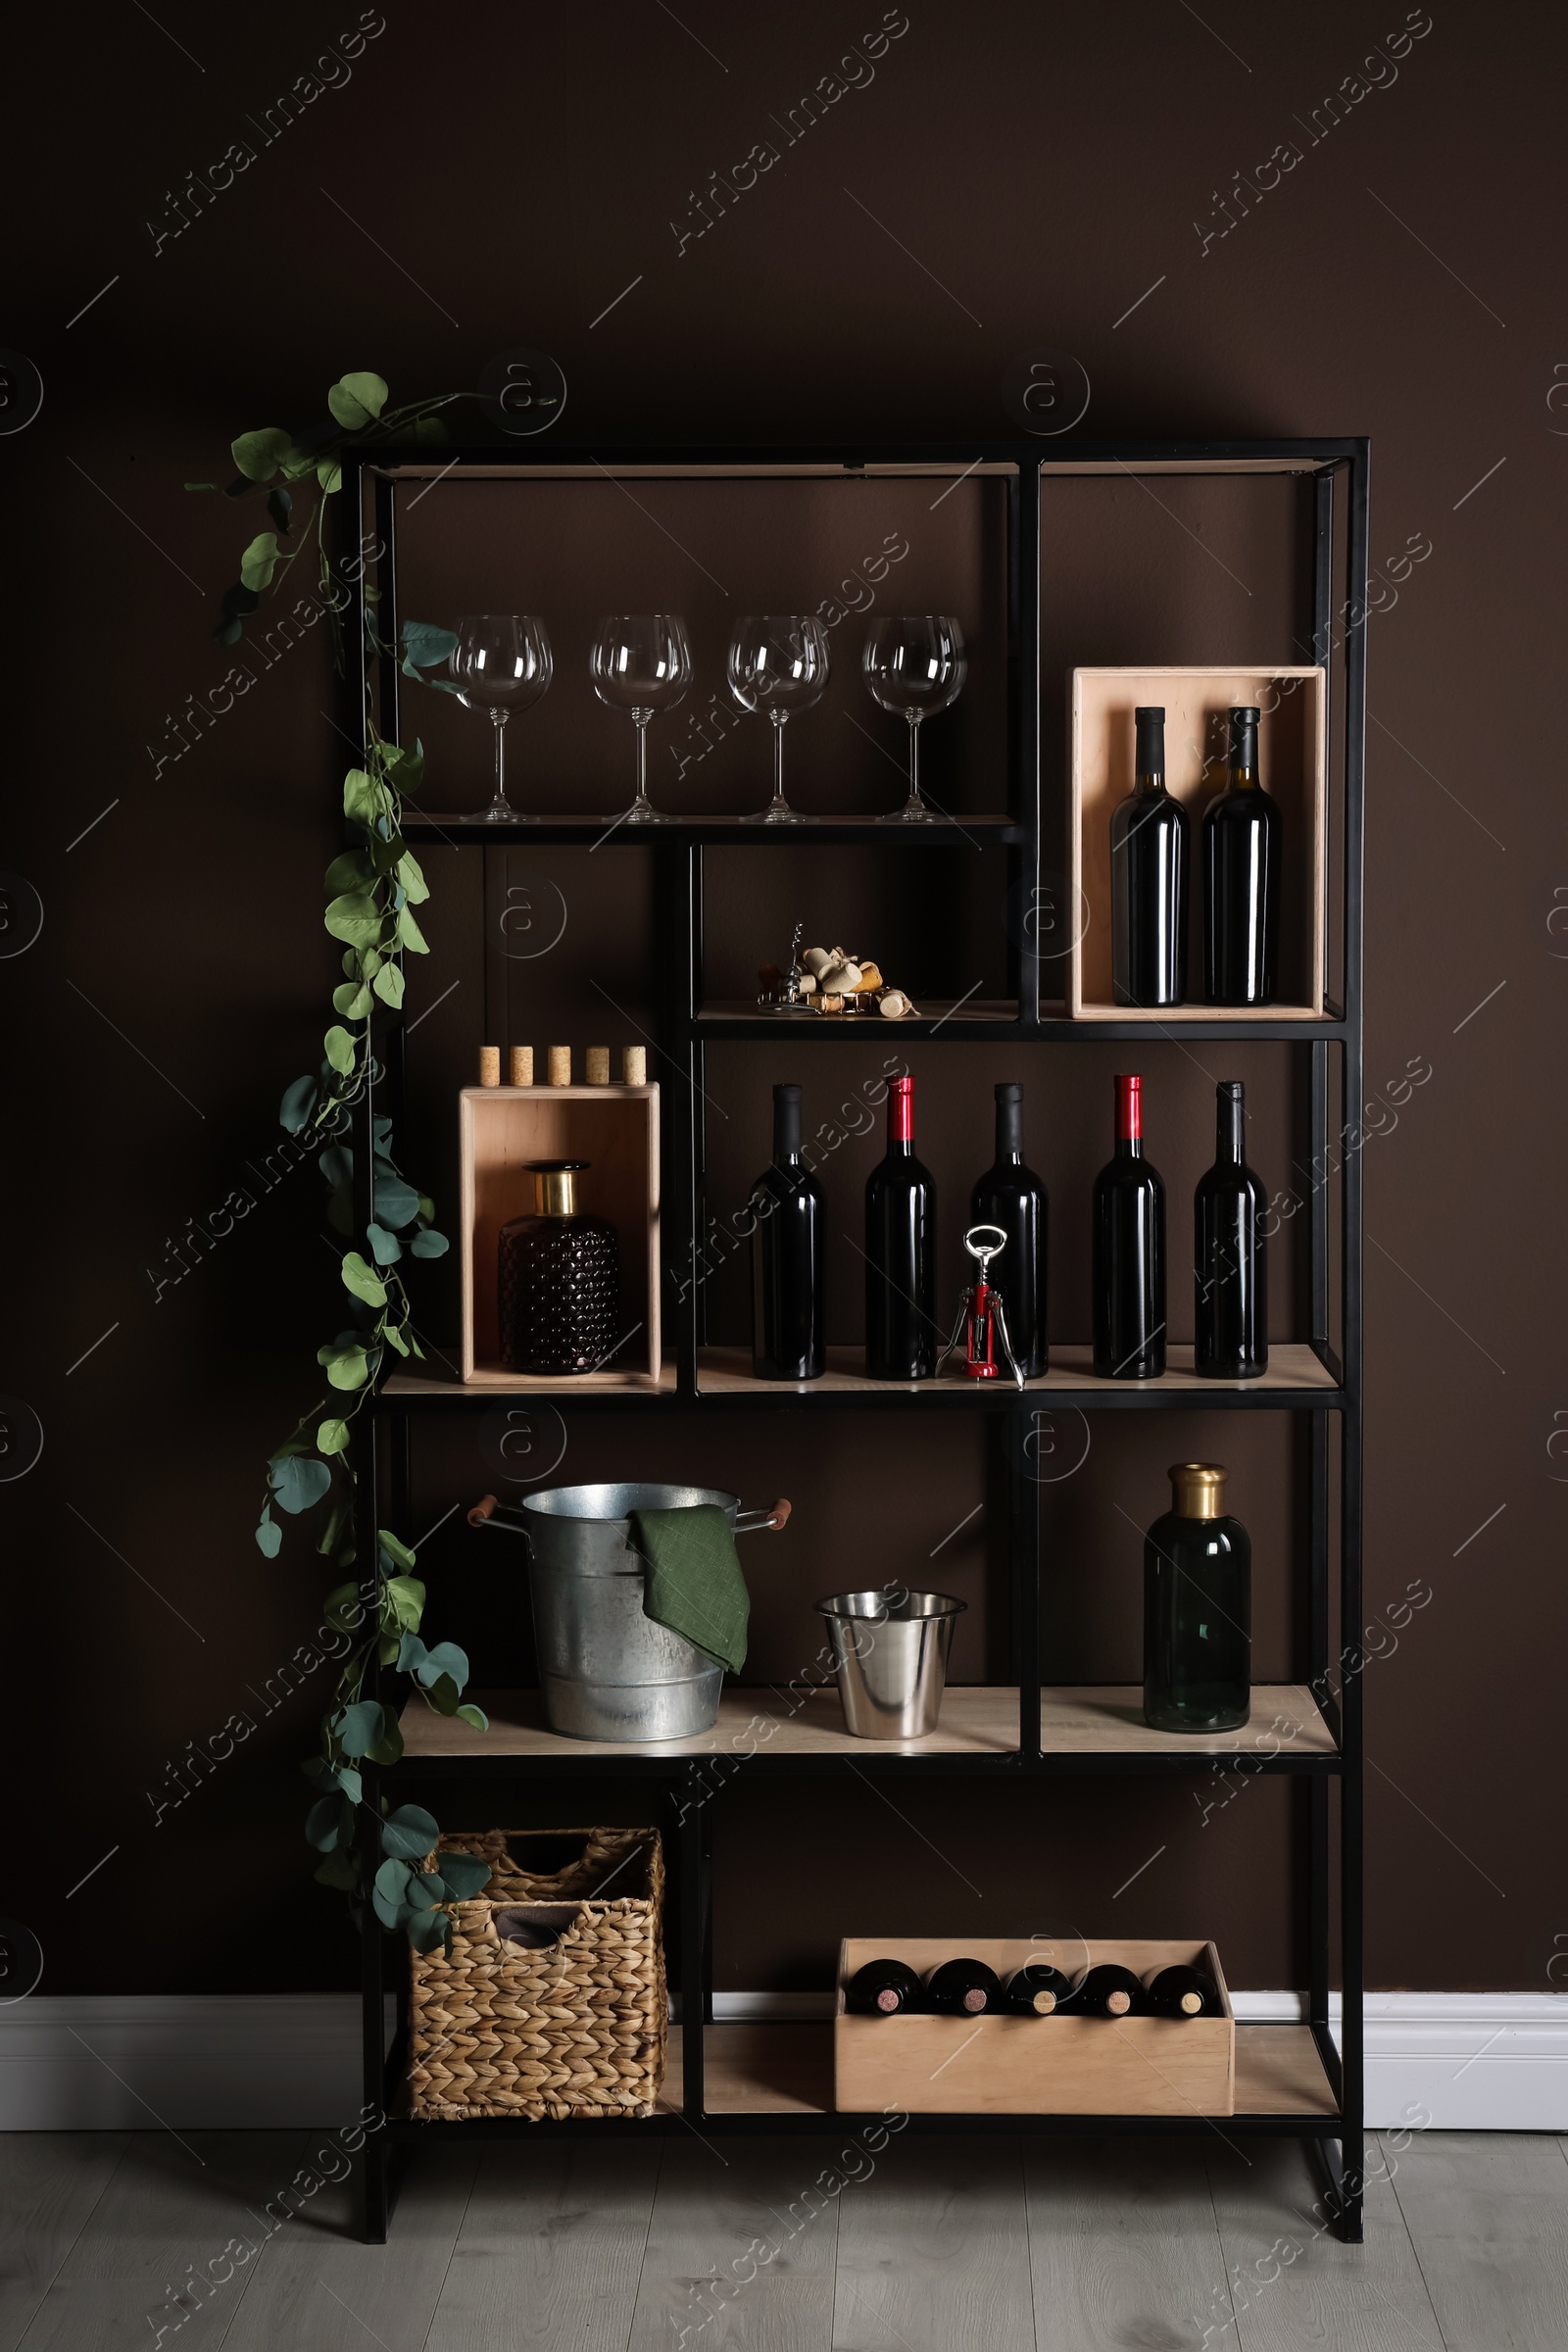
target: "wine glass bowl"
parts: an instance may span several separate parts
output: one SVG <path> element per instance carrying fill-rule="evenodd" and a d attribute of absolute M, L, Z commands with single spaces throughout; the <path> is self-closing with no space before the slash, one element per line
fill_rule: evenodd
<path fill-rule="evenodd" d="M 487 710 L 496 734 L 496 790 L 490 805 L 476 812 L 476 822 L 519 821 L 520 813 L 507 800 L 504 767 L 504 729 L 511 711 L 531 707 L 549 688 L 553 677 L 553 653 L 544 623 L 537 616 L 524 614 L 460 616 L 448 667 L 465 707 Z"/>
<path fill-rule="evenodd" d="M 590 671 L 596 692 L 607 707 L 629 711 L 636 730 L 636 795 L 624 817 L 629 822 L 668 821 L 649 801 L 646 789 L 646 728 L 653 715 L 674 709 L 685 696 L 693 673 L 692 657 L 684 620 L 676 614 L 611 616 L 602 622 L 590 658 Z"/>
<path fill-rule="evenodd" d="M 817 821 L 790 808 L 784 796 L 782 781 L 783 729 L 791 714 L 818 703 L 828 684 L 830 659 L 826 631 L 815 615 L 748 615 L 739 622 L 728 653 L 728 679 L 732 697 L 748 712 L 765 711 L 773 727 L 773 797 L 765 809 L 743 818 L 744 822 L 805 823 Z"/>
<path fill-rule="evenodd" d="M 884 822 L 930 822 L 933 815 L 921 799 L 918 772 L 918 730 L 923 721 L 955 701 L 965 683 L 967 660 L 959 622 L 952 615 L 886 615 L 871 623 L 862 653 L 862 674 L 869 693 L 882 708 L 906 718 L 910 730 L 910 792 L 905 806 L 878 820 Z"/>

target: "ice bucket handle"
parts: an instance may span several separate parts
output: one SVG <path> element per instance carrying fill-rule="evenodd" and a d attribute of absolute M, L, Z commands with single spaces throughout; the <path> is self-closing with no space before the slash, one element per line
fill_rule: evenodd
<path fill-rule="evenodd" d="M 514 1506 L 500 1503 L 496 1495 L 487 1494 L 467 1511 L 466 1516 L 469 1525 L 476 1528 L 488 1527 L 520 1536 L 526 1544 L 529 1540 L 529 1530 L 521 1513 Z"/>
<path fill-rule="evenodd" d="M 736 1536 L 766 1530 L 778 1532 L 784 1528 L 790 1518 L 792 1506 L 789 1500 L 781 1497 L 767 1511 L 756 1510 L 738 1512 L 733 1531 Z"/>

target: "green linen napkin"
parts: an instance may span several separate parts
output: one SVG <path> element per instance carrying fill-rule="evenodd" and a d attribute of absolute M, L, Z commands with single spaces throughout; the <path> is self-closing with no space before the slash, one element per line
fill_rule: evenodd
<path fill-rule="evenodd" d="M 633 1545 L 645 1561 L 644 1614 L 687 1641 L 734 1674 L 745 1662 L 749 1597 L 728 1518 L 720 1506 L 703 1504 L 681 1508 L 639 1510 L 629 1514 Z"/>

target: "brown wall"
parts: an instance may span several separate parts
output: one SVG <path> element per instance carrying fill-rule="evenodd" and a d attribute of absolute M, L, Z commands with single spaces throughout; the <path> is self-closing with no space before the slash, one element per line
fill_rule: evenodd
<path fill-rule="evenodd" d="M 1374 562 L 1425 532 L 1434 550 L 1369 628 L 1368 1079 L 1428 1057 L 1434 1077 L 1366 1155 L 1369 1607 L 1425 1578 L 1435 1598 L 1367 1676 L 1369 1980 L 1374 1986 L 1540 1986 L 1565 1903 L 1554 1851 L 1567 1463 L 1547 1452 L 1564 1387 L 1556 1031 L 1568 948 L 1547 922 L 1568 876 L 1557 749 L 1567 417 L 1546 406 L 1562 342 L 1558 240 L 1563 33 L 1550 11 L 1453 5 L 1315 140 L 1312 112 L 1405 17 L 1333 3 L 1306 13 L 921 6 L 878 62 L 709 233 L 676 250 L 694 190 L 762 138 L 880 11 L 715 9 L 466 10 L 461 37 L 393 10 L 351 71 L 268 145 L 248 123 L 353 20 L 284 2 L 260 46 L 244 17 L 89 10 L 63 72 L 55 23 L 15 33 L 14 253 L 3 337 L 43 370 L 43 413 L 1 448 L 10 564 L 7 867 L 42 897 L 42 934 L 0 968 L 8 1104 L 5 1391 L 41 1418 L 42 1459 L 0 1490 L 26 1885 L 3 1902 L 42 1936 L 48 1990 L 306 1988 L 353 1982 L 341 1905 L 310 1885 L 295 1766 L 321 1691 L 301 1695 L 154 1827 L 166 1763 L 215 1733 L 318 1623 L 319 1562 L 298 1537 L 269 1565 L 250 1540 L 266 1453 L 313 1396 L 314 1348 L 338 1320 L 314 1174 L 290 1175 L 183 1280 L 155 1295 L 167 1245 L 215 1209 L 273 1144 L 280 1090 L 313 1059 L 332 965 L 318 920 L 344 748 L 319 630 L 176 758 L 165 720 L 229 666 L 210 632 L 242 537 L 234 509 L 180 487 L 225 471 L 233 432 L 303 416 L 346 368 L 378 368 L 401 396 L 462 384 L 518 341 L 554 352 L 569 380 L 568 431 L 614 442 L 1005 433 L 1002 376 L 1020 353 L 1076 353 L 1093 386 L 1084 431 L 1182 435 L 1372 434 Z M 1261 1784 L 1203 1826 L 1187 1788 L 1055 1783 L 1045 1804 L 921 1785 L 901 1820 L 852 1780 L 790 1792 L 740 1783 L 722 1807 L 721 1984 L 818 1984 L 839 1933 L 1038 1922 L 1217 1935 L 1237 1984 L 1300 1982 L 1291 1791 Z M 797 1501 L 790 1532 L 756 1547 L 759 1670 L 794 1668 L 808 1601 L 858 1560 L 911 1564 L 1002 1482 L 979 1420 L 716 1418 L 643 1423 L 573 1419 L 572 1475 L 673 1473 Z M 1212 498 L 1129 484 L 1056 489 L 1048 506 L 1047 791 L 1071 662 L 1290 660 L 1302 617 L 1300 523 L 1277 490 Z M 1088 1464 L 1049 1494 L 1047 1653 L 1064 1679 L 1136 1673 L 1137 1531 L 1161 1505 L 1167 1460 L 1218 1451 L 1256 1538 L 1260 1669 L 1285 1672 L 1299 1576 L 1292 1431 L 1275 1416 L 1100 1417 Z M 1109 1049 L 914 1053 L 924 1136 L 954 1221 L 995 1076 L 1027 1079 L 1031 1151 L 1053 1187 L 1055 1335 L 1083 1333 L 1085 1193 L 1103 1149 Z M 955 873 L 949 937 L 925 902 L 937 869 L 895 892 L 864 860 L 816 882 L 806 864 L 715 922 L 714 956 L 743 989 L 758 930 L 774 954 L 808 888 L 906 952 L 1001 969 L 995 895 Z M 746 586 L 720 601 L 626 510 L 563 643 L 571 664 L 517 754 L 568 763 L 586 804 L 624 780 L 623 744 L 582 692 L 580 634 L 597 602 L 678 594 L 711 646 Z M 409 1160 L 451 1202 L 453 1144 L 431 1095 L 466 1077 L 481 1021 L 474 881 L 443 854 L 425 1001 L 463 983 L 417 1034 Z M 540 1038 L 596 975 L 639 1020 L 649 1000 L 646 870 L 629 851 L 591 897 L 560 859 L 572 926 L 514 1010 Z M 1280 1051 L 1250 1047 L 1207 1074 L 1172 1046 L 1145 1060 L 1177 1216 L 1204 1154 L 1209 1075 L 1245 1074 L 1274 1162 L 1300 1147 L 1300 1105 Z M 434 1626 L 468 1644 L 481 1682 L 527 1668 L 516 1571 L 449 1522 L 427 1552 Z M 943 1578 L 971 1601 L 957 1671 L 1000 1669 L 1000 1549 L 988 1511 L 943 1553 Z M 714 1059 L 727 1127 L 714 1180 L 745 1185 L 783 1050 Z M 419 1451 L 416 1534 L 490 1476 L 473 1428 L 450 1421 Z M 908 571 L 985 604 L 988 574 L 956 497 Z M 983 663 L 939 759 L 957 791 L 995 767 Z M 435 806 L 471 799 L 478 766 L 452 711 L 425 712 Z M 681 806 L 746 807 L 761 778 L 744 739 L 690 772 Z M 172 191 L 242 137 L 257 160 L 155 252 Z M 466 603 L 462 509 L 420 548 L 436 620 Z M 1228 234 L 1216 196 L 1289 139 L 1301 160 Z M 892 771 L 824 724 L 816 758 L 825 794 Z M 802 575 L 859 537 L 813 521 L 791 560 Z M 474 523 L 468 578 L 519 579 Z M 804 1067 L 812 1088 L 858 1073 L 859 1044 Z M 856 1144 L 832 1176 L 847 1216 L 870 1148 Z M 739 1296 L 718 1282 L 714 1328 L 738 1329 Z M 587 1789 L 535 1802 L 584 1817 Z"/>

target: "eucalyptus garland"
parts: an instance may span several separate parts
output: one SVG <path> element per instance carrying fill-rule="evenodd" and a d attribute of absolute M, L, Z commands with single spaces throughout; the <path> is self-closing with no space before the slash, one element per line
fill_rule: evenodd
<path fill-rule="evenodd" d="M 369 1660 L 405 1673 L 434 1711 L 485 1730 L 484 1712 L 462 1697 L 470 1672 L 466 1652 L 450 1641 L 427 1647 L 421 1634 L 427 1593 L 414 1552 L 388 1530 L 377 1530 L 377 1561 L 362 1565 L 355 1541 L 356 1479 L 351 1426 L 373 1393 L 387 1355 L 422 1357 L 401 1267 L 405 1258 L 437 1258 L 450 1245 L 434 1224 L 434 1205 L 398 1167 L 389 1119 L 373 1120 L 370 1220 L 360 1238 L 354 1225 L 354 1152 L 339 1139 L 371 1075 L 376 1005 L 396 1012 L 404 999 L 403 955 L 428 953 L 413 909 L 429 899 L 428 885 L 402 832 L 403 804 L 422 781 L 423 752 L 385 742 L 368 716 L 368 765 L 347 771 L 342 804 L 352 845 L 326 868 L 324 926 L 343 954 L 319 1072 L 297 1079 L 282 1097 L 280 1123 L 295 1140 L 318 1144 L 330 1226 L 354 1246 L 340 1252 L 340 1276 L 354 1318 L 317 1350 L 326 1389 L 270 1455 L 255 1542 L 268 1559 L 278 1556 L 284 1531 L 277 1518 L 326 1510 L 317 1549 L 341 1579 L 324 1603 L 327 1623 L 358 1640 L 346 1656 L 304 1776 L 316 1791 L 304 1834 L 321 1857 L 315 1878 L 370 1904 L 388 1931 L 405 1930 L 417 1950 L 451 1946 L 453 1904 L 479 1891 L 488 1866 L 471 1856 L 441 1855 L 439 1872 L 420 1869 L 441 1833 L 429 1812 L 381 1800 L 374 1838 L 361 1836 L 365 1766 L 395 1764 L 404 1749 L 395 1708 L 362 1695 Z M 314 537 L 330 608 L 336 612 L 324 526 L 327 500 L 341 488 L 344 451 L 445 439 L 437 413 L 457 394 L 387 410 L 388 386 L 377 374 L 345 374 L 326 395 L 330 417 L 296 431 L 271 426 L 241 434 L 230 447 L 237 473 L 225 496 L 264 491 L 272 529 L 255 536 L 243 552 L 240 580 L 225 593 L 217 635 L 229 644 Z M 450 632 L 412 621 L 402 630 L 402 672 L 424 683 L 457 642 Z M 314 482 L 316 497 L 297 545 L 285 546 L 300 527 L 292 485 Z M 366 655 L 388 653 L 374 624 L 375 590 L 367 586 Z"/>

